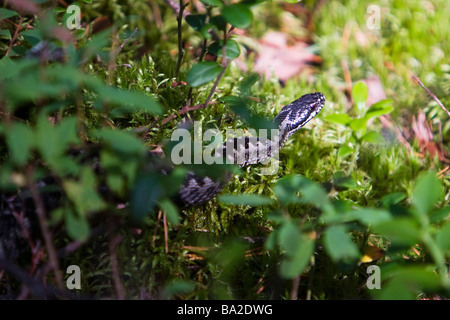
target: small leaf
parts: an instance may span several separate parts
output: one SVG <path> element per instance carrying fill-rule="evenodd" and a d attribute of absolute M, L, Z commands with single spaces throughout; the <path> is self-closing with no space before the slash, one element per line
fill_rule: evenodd
<path fill-rule="evenodd" d="M 0 39 L 4 39 L 9 40 L 11 39 L 11 34 L 9 30 L 0 30 Z"/>
<path fill-rule="evenodd" d="M 392 205 L 396 204 L 400 202 L 406 198 L 406 196 L 405 194 L 401 192 L 396 192 L 398 193 L 392 193 L 385 196 L 383 196 L 383 197 L 380 201 L 383 206 L 387 208 Z"/>
<path fill-rule="evenodd" d="M 107 143 L 111 148 L 117 152 L 125 154 L 134 154 L 139 155 L 145 153 L 145 147 L 142 142 L 131 134 L 123 131 L 114 130 L 106 129 L 101 129 L 96 132 L 96 135 Z"/>
<path fill-rule="evenodd" d="M 157 203 L 157 201 L 161 195 L 162 190 L 156 175 L 152 173 L 145 173 L 138 176 L 137 178 L 131 194 L 130 203 L 131 212 L 133 219 L 140 221 L 148 215 Z"/>
<path fill-rule="evenodd" d="M 338 156 L 342 158 L 347 156 L 353 153 L 354 153 L 355 150 L 352 148 L 346 145 L 342 145 L 339 150 L 338 152 Z"/>
<path fill-rule="evenodd" d="M 64 210 L 65 223 L 68 235 L 73 239 L 83 242 L 87 240 L 90 234 L 90 227 L 86 217 L 82 216 L 81 217 L 75 213 L 71 210 Z"/>
<path fill-rule="evenodd" d="M 301 234 L 299 229 L 293 222 L 289 222 L 283 224 L 279 231 L 279 239 L 280 245 L 286 252 L 287 256 L 294 256 L 298 248 L 298 246 L 301 240 Z"/>
<path fill-rule="evenodd" d="M 362 208 L 364 209 L 355 210 L 348 212 L 345 216 L 347 221 L 357 220 L 367 226 L 372 226 L 386 221 L 393 220 L 389 212 L 385 210 L 381 209 L 369 208 Z"/>
<path fill-rule="evenodd" d="M 286 223 L 280 231 L 280 246 L 287 251 L 286 252 L 287 257 L 283 260 L 280 266 L 280 274 L 283 278 L 292 279 L 302 274 L 309 263 L 315 247 L 315 241 L 306 235 L 302 234 L 295 225 L 291 223 Z"/>
<path fill-rule="evenodd" d="M 158 102 L 154 98 L 147 95 L 143 93 L 138 91 L 128 90 L 124 90 L 113 87 L 101 85 L 97 88 L 100 98 L 103 102 L 110 103 L 118 106 L 120 110 L 127 112 L 143 111 L 152 114 L 159 114 L 162 112 L 162 108 Z"/>
<path fill-rule="evenodd" d="M 213 6 L 218 7 L 218 6 L 222 6 L 222 1 L 218 0 L 200 0 L 202 3 Z"/>
<path fill-rule="evenodd" d="M 15 11 L 2 8 L 0 8 L 0 20 L 6 19 L 12 17 L 16 15 L 18 15 L 19 14 Z"/>
<path fill-rule="evenodd" d="M 169 299 L 173 298 L 175 296 L 185 294 L 192 292 L 195 288 L 196 287 L 196 283 L 191 281 L 181 280 L 177 280 L 167 285 L 163 290 L 163 292 L 164 298 Z"/>
<path fill-rule="evenodd" d="M 221 71 L 222 71 L 222 67 L 217 64 L 218 63 L 212 62 L 199 62 L 192 67 L 187 76 L 187 82 L 193 87 L 197 87 L 207 83 L 217 78 Z"/>
<path fill-rule="evenodd" d="M 34 138 L 34 134 L 30 128 L 26 125 L 21 123 L 15 122 L 11 126 L 8 130 L 7 139 L 8 146 L 11 153 L 12 159 L 16 164 L 20 165 L 24 164 L 27 160 L 29 155 L 30 150 L 34 145 L 35 141 Z"/>
<path fill-rule="evenodd" d="M 212 17 L 211 16 L 210 23 L 212 24 L 218 28 L 218 30 L 223 30 L 226 28 L 227 22 L 227 21 L 223 15 L 217 15 Z"/>
<path fill-rule="evenodd" d="M 177 208 L 176 207 L 170 200 L 166 199 L 165 199 L 160 202 L 159 203 L 160 207 L 167 216 L 171 223 L 177 225 L 175 224 L 179 224 L 180 220 Z"/>
<path fill-rule="evenodd" d="M 450 223 L 448 220 L 439 230 L 436 236 L 436 242 L 439 247 L 442 251 L 442 252 L 447 254 L 450 255 Z"/>
<path fill-rule="evenodd" d="M 385 142 L 385 140 L 382 134 L 379 133 L 374 131 L 370 131 L 363 136 L 361 138 L 362 141 L 364 141 L 375 144 L 384 144 Z"/>
<path fill-rule="evenodd" d="M 99 194 L 97 193 L 96 179 L 92 171 L 89 167 L 85 167 L 81 170 L 80 181 L 69 180 L 63 181 L 63 186 L 66 193 L 69 199 L 74 203 L 76 211 L 79 217 L 86 217 L 90 213 L 99 211 L 105 208 L 106 206 Z"/>
<path fill-rule="evenodd" d="M 251 24 L 253 17 L 252 11 L 245 5 L 241 4 L 232 4 L 223 8 L 223 14 L 227 21 L 234 26 L 242 29 L 247 27 Z"/>
<path fill-rule="evenodd" d="M 364 114 L 364 110 L 366 105 L 366 103 L 368 96 L 368 88 L 365 82 L 360 81 L 353 85 L 352 90 L 352 96 L 354 105 L 357 109 L 358 110 L 358 114 L 360 115 Z"/>
<path fill-rule="evenodd" d="M 227 41 L 225 50 L 226 58 L 229 59 L 234 59 L 240 56 L 240 49 L 239 44 L 235 41 L 231 39 Z M 221 42 L 215 42 L 208 47 L 208 52 L 209 52 L 216 55 L 221 57 L 223 54 L 223 41 L 219 41 Z"/>
<path fill-rule="evenodd" d="M 267 197 L 261 195 L 255 194 L 242 194 L 236 195 L 230 194 L 220 195 L 219 199 L 221 202 L 232 205 L 240 205 L 257 206 L 261 206 L 268 205 L 273 203 L 273 200 Z"/>
<path fill-rule="evenodd" d="M 351 120 L 348 124 L 348 125 L 352 130 L 357 131 L 361 131 L 363 134 L 367 129 L 367 119 L 363 117 L 361 118 L 356 118 Z"/>
<path fill-rule="evenodd" d="M 204 25 L 205 27 L 206 15 L 204 14 L 189 14 L 191 15 L 187 15 L 185 19 L 188 24 L 195 30 L 197 31 L 201 30 Z"/>
<path fill-rule="evenodd" d="M 325 232 L 324 239 L 324 245 L 330 257 L 336 262 L 343 261 L 345 262 L 358 259 L 360 258 L 360 254 L 358 249 L 356 245 L 352 240 L 350 235 L 346 229 L 343 225 L 330 226 Z"/>
<path fill-rule="evenodd" d="M 417 181 L 412 194 L 412 202 L 416 208 L 420 215 L 426 215 L 430 211 L 440 198 L 442 191 L 442 185 L 433 172 L 429 172 L 420 176 Z"/>
<path fill-rule="evenodd" d="M 393 105 L 393 101 L 389 99 L 384 99 L 370 106 L 370 107 L 367 111 L 364 117 L 367 119 L 369 119 L 373 117 L 379 117 L 379 116 L 391 113 L 394 109 Z"/>
<path fill-rule="evenodd" d="M 325 117 L 323 118 L 327 121 L 336 123 L 344 125 L 347 125 L 352 119 L 349 115 L 336 113 L 337 114 L 332 114 Z"/>
<path fill-rule="evenodd" d="M 376 224 L 373 228 L 374 231 L 379 234 L 387 237 L 389 241 L 397 245 L 404 246 L 409 246 L 419 242 L 421 234 L 419 227 L 409 218 L 398 218 L 391 220 L 387 221 Z"/>
<path fill-rule="evenodd" d="M 430 215 L 430 223 L 435 223 L 450 219 L 450 206 L 447 206 L 434 212 Z"/>

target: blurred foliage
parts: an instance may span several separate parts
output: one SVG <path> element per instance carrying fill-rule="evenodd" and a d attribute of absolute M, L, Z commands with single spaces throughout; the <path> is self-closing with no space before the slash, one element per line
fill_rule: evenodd
<path fill-rule="evenodd" d="M 61 195 L 58 208 L 46 213 L 55 248 L 62 248 L 79 240 L 84 245 L 60 258 L 61 269 L 74 263 L 82 268 L 82 296 L 115 297 L 118 284 L 113 282 L 112 240 L 121 236 L 116 251 L 125 298 L 204 299 L 227 298 L 272 299 L 330 299 L 353 298 L 406 299 L 449 297 L 448 260 L 450 256 L 449 191 L 450 183 L 442 162 L 429 156 L 419 157 L 419 148 L 413 140 L 411 153 L 380 130 L 379 118 L 389 114 L 401 124 L 421 107 L 432 124 L 441 124 L 440 133 L 447 152 L 450 127 L 443 112 L 408 80 L 410 71 L 423 75 L 435 93 L 448 103 L 449 61 L 448 7 L 444 1 L 379 2 L 383 8 L 381 29 L 366 31 L 366 5 L 356 1 L 330 1 L 321 8 L 314 7 L 321 1 L 304 1 L 296 5 L 284 2 L 201 0 L 186 3 L 191 13 L 177 23 L 177 15 L 164 1 L 83 1 L 75 3 L 82 11 L 81 28 L 69 30 L 65 27 L 70 15 L 60 3 L 55 8 L 50 1 L 28 1 L 28 15 L 6 4 L 0 9 L 0 194 L 9 197 L 50 175 L 56 183 L 41 195 L 57 190 Z M 328 102 L 321 114 L 280 151 L 281 167 L 275 176 L 260 175 L 261 166 L 245 168 L 235 175 L 220 197 L 196 208 L 180 208 L 172 201 L 188 169 L 181 166 L 166 175 L 160 173 L 170 165 L 167 160 L 149 156 L 149 150 L 160 144 L 170 155 L 170 133 L 185 120 L 180 114 L 163 125 L 163 120 L 188 104 L 197 106 L 212 98 L 215 103 L 189 113 L 205 127 L 221 130 L 243 128 L 268 128 L 279 107 L 314 89 L 324 92 Z M 302 75 L 281 85 L 278 81 L 240 70 L 233 60 L 240 58 L 250 64 L 255 58 L 251 39 L 263 34 L 267 27 L 311 38 L 323 61 L 316 75 Z M 378 74 L 389 98 L 368 106 L 368 85 L 354 80 L 350 97 L 345 96 L 342 59 L 350 62 L 348 71 L 355 80 Z M 367 266 L 375 264 L 381 268 L 381 289 L 366 289 Z M 20 284 L 0 277 L 0 295 L 20 292 Z M 285 24 L 304 21 L 314 14 L 313 28 L 287 28 Z M 37 263 L 42 269 L 47 263 L 48 251 Z M 21 264 L 25 270 L 37 262 L 29 259 Z M 246 33 L 230 34 L 233 28 L 246 29 Z M 208 172 L 218 174 L 216 168 L 196 168 Z M 49 274 L 42 282 L 54 283 Z M 292 293 L 301 278 L 296 297 Z"/>

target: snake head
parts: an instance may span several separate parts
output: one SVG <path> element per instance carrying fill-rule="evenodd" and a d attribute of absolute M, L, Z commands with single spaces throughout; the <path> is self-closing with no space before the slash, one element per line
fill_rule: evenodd
<path fill-rule="evenodd" d="M 278 125 L 280 132 L 280 144 L 284 144 L 289 137 L 313 118 L 323 108 L 326 99 L 323 93 L 316 92 L 314 93 L 306 94 L 289 104 L 285 106 L 275 118 L 274 121 Z"/>

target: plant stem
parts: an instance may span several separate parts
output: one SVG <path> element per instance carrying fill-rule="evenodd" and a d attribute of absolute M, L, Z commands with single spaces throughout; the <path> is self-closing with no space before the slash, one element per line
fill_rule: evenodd
<path fill-rule="evenodd" d="M 54 273 L 54 277 L 58 288 L 63 289 L 62 273 L 60 269 L 57 253 L 53 245 L 53 241 L 52 236 L 50 231 L 47 227 L 47 220 L 45 207 L 41 197 L 37 188 L 34 182 L 33 183 L 34 168 L 30 166 L 27 170 L 26 174 L 27 184 L 36 207 L 36 213 L 38 217 L 40 227 L 42 235 L 44 238 L 46 248 L 49 259 L 49 264 Z"/>
<path fill-rule="evenodd" d="M 177 18 L 178 27 L 177 25 L 178 35 L 178 58 L 175 73 L 175 78 L 179 81 L 178 77 L 181 66 L 182 61 L 184 54 L 182 46 L 182 26 L 183 12 L 185 7 L 183 1 L 184 0 L 179 0 L 179 10 Z"/>

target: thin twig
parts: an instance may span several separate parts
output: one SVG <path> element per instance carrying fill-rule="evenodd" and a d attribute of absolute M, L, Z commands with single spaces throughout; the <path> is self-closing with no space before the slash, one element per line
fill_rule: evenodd
<path fill-rule="evenodd" d="M 231 34 L 234 29 L 232 26 L 228 32 L 224 31 L 224 37 L 222 51 L 223 67 L 221 71 L 217 77 L 214 83 L 204 104 L 204 108 L 208 105 L 221 79 L 225 73 L 227 69 L 230 59 L 227 59 L 226 54 L 226 44 L 227 40 L 231 35 Z"/>
<path fill-rule="evenodd" d="M 165 251 L 167 255 L 168 251 L 168 233 L 167 216 L 165 212 L 164 211 L 163 218 L 164 231 L 165 245 Z"/>
<path fill-rule="evenodd" d="M 166 124 L 177 117 L 179 115 L 181 115 L 191 111 L 193 111 L 204 108 L 207 106 L 203 103 L 190 107 L 188 106 L 181 109 L 175 113 L 165 118 L 161 121 L 161 125 L 165 125 Z M 144 133 L 144 136 L 146 136 L 150 130 L 150 129 L 154 127 L 157 122 L 158 121 L 153 121 L 146 129 Z M 209 105 L 215 104 L 218 102 L 216 101 L 213 101 L 209 102 Z"/>
<path fill-rule="evenodd" d="M 411 77 L 429 94 L 438 104 L 447 114 L 450 118 L 450 111 L 446 109 L 440 100 L 425 86 L 417 76 L 413 75 Z"/>
<path fill-rule="evenodd" d="M 155 244 L 156 239 L 156 235 L 159 224 L 159 222 L 161 219 L 162 215 L 162 211 L 160 209 L 158 212 L 157 222 L 155 226 L 153 237 L 152 239 L 152 243 Z"/>
<path fill-rule="evenodd" d="M 27 178 L 27 185 L 30 191 L 31 195 L 36 207 L 36 211 L 38 218 L 40 226 L 41 232 L 44 238 L 45 244 L 49 259 L 49 264 L 54 273 L 55 282 L 59 288 L 63 288 L 62 273 L 60 269 L 57 253 L 53 244 L 52 236 L 50 231 L 47 227 L 47 216 L 44 204 L 37 188 L 34 182 L 33 183 L 34 168 L 30 166 L 27 169 L 26 180 Z"/>
<path fill-rule="evenodd" d="M 301 276 L 300 275 L 293 279 L 292 282 L 292 287 L 290 295 L 290 300 L 298 300 L 298 289 L 300 284 L 300 280 Z"/>
<path fill-rule="evenodd" d="M 117 298 L 120 300 L 124 300 L 125 296 L 124 294 L 124 290 L 120 279 L 118 263 L 117 259 L 116 248 L 120 242 L 121 242 L 123 237 L 121 235 L 117 235 L 113 237 L 112 238 L 112 234 L 109 241 L 109 245 L 110 257 L 112 274 L 114 283 L 116 290 Z"/>
<path fill-rule="evenodd" d="M 19 296 L 17 296 L 17 299 L 25 299 L 30 292 L 38 299 L 61 297 L 71 299 L 75 299 L 80 298 L 70 292 L 62 290 L 63 289 L 53 287 L 38 281 L 35 277 L 30 276 L 27 272 L 11 262 L 4 259 L 0 258 L 0 270 L 5 270 L 9 274 L 19 280 L 26 289 L 24 288 Z"/>
<path fill-rule="evenodd" d="M 174 12 L 178 15 L 180 11 L 180 7 L 175 1 L 171 0 L 164 0 L 164 2 L 165 2 L 171 7 Z M 183 18 L 184 18 L 191 13 L 184 11 L 182 14 Z"/>
<path fill-rule="evenodd" d="M 19 30 L 23 29 L 22 28 L 21 26 L 23 22 L 24 18 L 25 17 L 21 17 L 17 27 L 13 36 L 11 40 L 8 48 L 6 52 L 5 56 L 8 56 L 10 51 L 11 50 L 13 45 L 19 34 Z"/>
<path fill-rule="evenodd" d="M 134 35 L 138 30 L 138 28 L 134 28 L 136 29 L 132 32 L 130 36 L 126 38 L 120 46 L 116 50 L 114 53 L 114 55 L 116 55 L 122 50 L 125 45 Z"/>
<path fill-rule="evenodd" d="M 184 52 L 182 46 L 182 25 L 183 13 L 185 6 L 183 2 L 183 0 L 179 0 L 179 7 L 180 5 L 179 11 L 177 17 L 177 25 L 178 37 L 177 35 L 178 41 L 178 56 L 176 68 L 175 73 L 175 77 L 178 82 L 178 77 L 181 66 L 182 61 L 184 54 Z"/>

